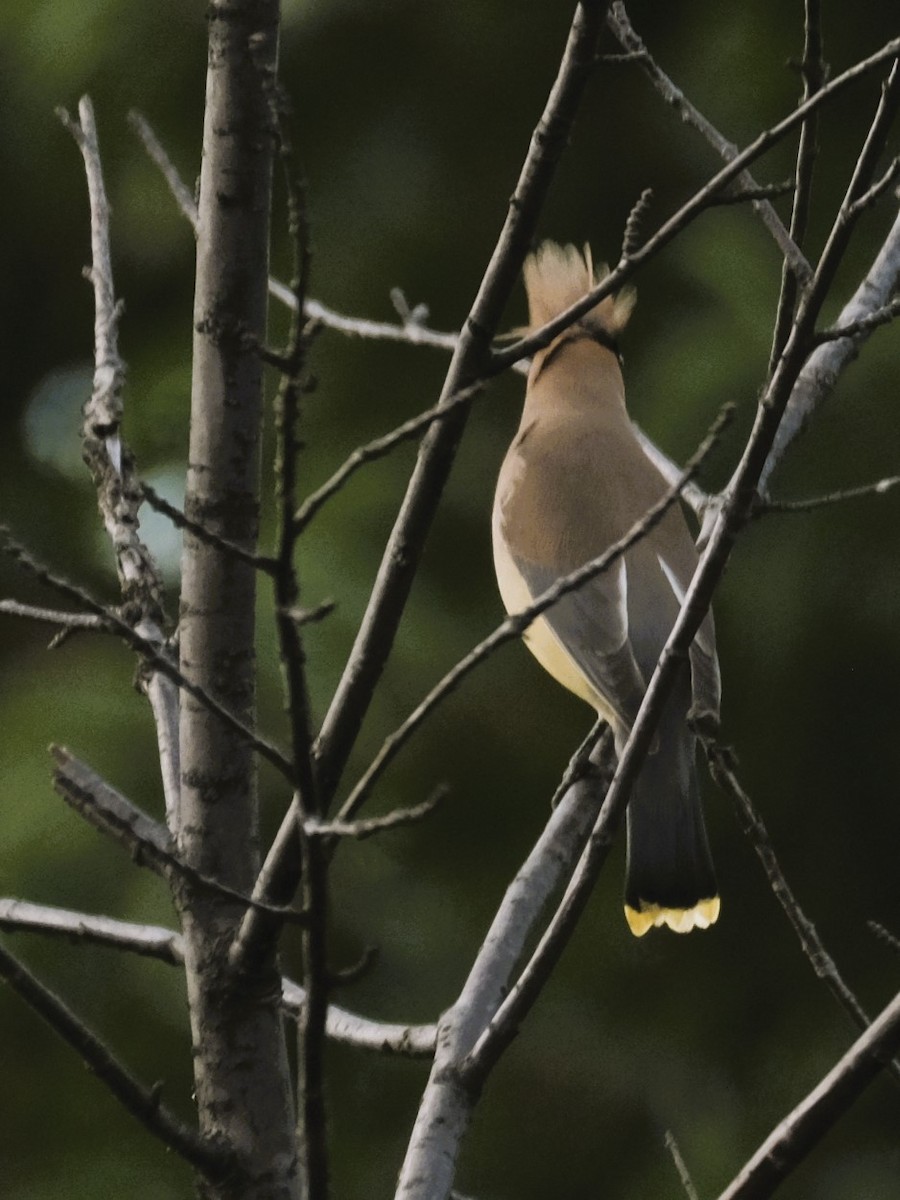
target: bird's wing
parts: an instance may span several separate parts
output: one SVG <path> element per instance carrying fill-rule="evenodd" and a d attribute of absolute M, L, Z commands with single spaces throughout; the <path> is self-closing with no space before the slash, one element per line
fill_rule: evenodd
<path fill-rule="evenodd" d="M 627 598 L 627 571 L 624 559 L 619 559 L 609 569 L 562 597 L 543 614 L 544 622 L 589 686 L 627 727 L 632 724 L 646 688 L 629 640 Z M 560 571 L 514 556 L 514 563 L 532 598 L 536 598 L 555 584 Z M 539 648 L 532 645 L 537 657 L 543 661 Z M 577 692 L 566 679 L 559 680 Z M 545 664 L 552 674 L 560 675 Z"/>
<path fill-rule="evenodd" d="M 709 609 L 699 628 L 690 649 L 693 701 L 695 710 L 699 713 L 708 713 L 718 716 L 721 697 L 721 681 L 715 641 L 715 633 L 712 613 Z M 683 603 L 695 566 L 693 561 L 681 562 L 671 557 L 667 559 L 657 552 L 657 559 L 664 575 L 670 586 L 680 607 Z"/>

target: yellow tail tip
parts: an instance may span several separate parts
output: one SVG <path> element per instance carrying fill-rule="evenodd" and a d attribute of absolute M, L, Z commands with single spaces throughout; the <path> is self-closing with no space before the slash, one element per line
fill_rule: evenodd
<path fill-rule="evenodd" d="M 676 933 L 687 933 L 696 928 L 705 929 L 717 922 L 720 911 L 720 898 L 715 896 L 700 901 L 691 908 L 668 908 L 655 904 L 649 904 L 638 910 L 626 904 L 624 909 L 627 922 L 632 934 L 637 937 L 643 937 L 651 927 L 667 926 Z"/>

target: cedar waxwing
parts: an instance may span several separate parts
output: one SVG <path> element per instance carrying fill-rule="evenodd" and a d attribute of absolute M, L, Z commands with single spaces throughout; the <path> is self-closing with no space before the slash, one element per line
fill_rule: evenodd
<path fill-rule="evenodd" d="M 595 558 L 626 533 L 668 490 L 665 480 L 643 452 L 627 414 L 617 340 L 635 304 L 630 289 L 602 301 L 535 355 L 529 372 L 522 422 L 500 470 L 493 512 L 494 558 L 500 593 L 508 613 L 521 611 L 557 580 Z M 590 704 L 612 728 L 618 753 L 622 750 L 663 647 L 671 631 L 698 560 L 682 511 L 675 505 L 637 543 L 604 572 L 559 600 L 530 625 L 523 638 L 538 661 L 559 683 Z M 688 725 L 689 709 L 718 713 L 720 688 L 712 614 L 702 624 L 663 709 L 653 744 L 634 785 L 627 811 L 626 919 L 636 937 L 659 924 L 681 933 L 716 922 L 720 903 L 703 820 L 695 764 L 695 739 Z M 537 329 L 577 301 L 608 272 L 594 274 L 589 251 L 547 242 L 524 263 L 531 331 Z"/>

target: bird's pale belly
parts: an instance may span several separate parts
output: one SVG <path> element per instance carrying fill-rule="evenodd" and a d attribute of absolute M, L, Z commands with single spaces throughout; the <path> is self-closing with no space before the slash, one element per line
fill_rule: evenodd
<path fill-rule="evenodd" d="M 615 726 L 618 722 L 616 715 L 604 698 L 591 686 L 543 616 L 538 616 L 522 636 L 526 645 L 540 664 L 556 681 L 595 709 L 600 717 Z M 508 552 L 502 535 L 495 527 L 493 540 L 495 567 L 500 593 L 507 612 L 514 615 L 529 607 L 534 600 Z"/>

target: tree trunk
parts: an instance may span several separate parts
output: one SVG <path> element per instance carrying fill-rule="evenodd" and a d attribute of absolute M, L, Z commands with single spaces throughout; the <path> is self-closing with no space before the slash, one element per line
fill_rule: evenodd
<path fill-rule="evenodd" d="M 250 550 L 255 548 L 258 530 L 259 444 L 262 409 L 262 364 L 253 342 L 265 338 L 273 138 L 269 103 L 277 58 L 279 0 L 228 0 L 209 9 L 209 54 L 199 209 L 190 449 L 186 510 L 191 519 Z M 227 950 L 244 908 L 227 897 L 186 880 L 179 887 L 193 1044 L 196 1094 L 201 1132 L 219 1138 L 234 1155 L 235 1171 L 225 1182 L 200 1189 L 208 1197 L 258 1200 L 297 1200 L 298 1188 L 294 1119 L 286 1048 L 279 1006 L 280 988 L 274 955 L 249 978 L 236 979 L 228 969 Z M 180 849 L 190 867 L 245 893 L 251 892 L 259 865 L 256 769 L 252 750 L 204 706 L 183 693 L 181 718 L 182 770 Z M 255 719 L 255 568 L 187 535 L 184 546 L 180 636 L 182 671 L 251 727 Z"/>

